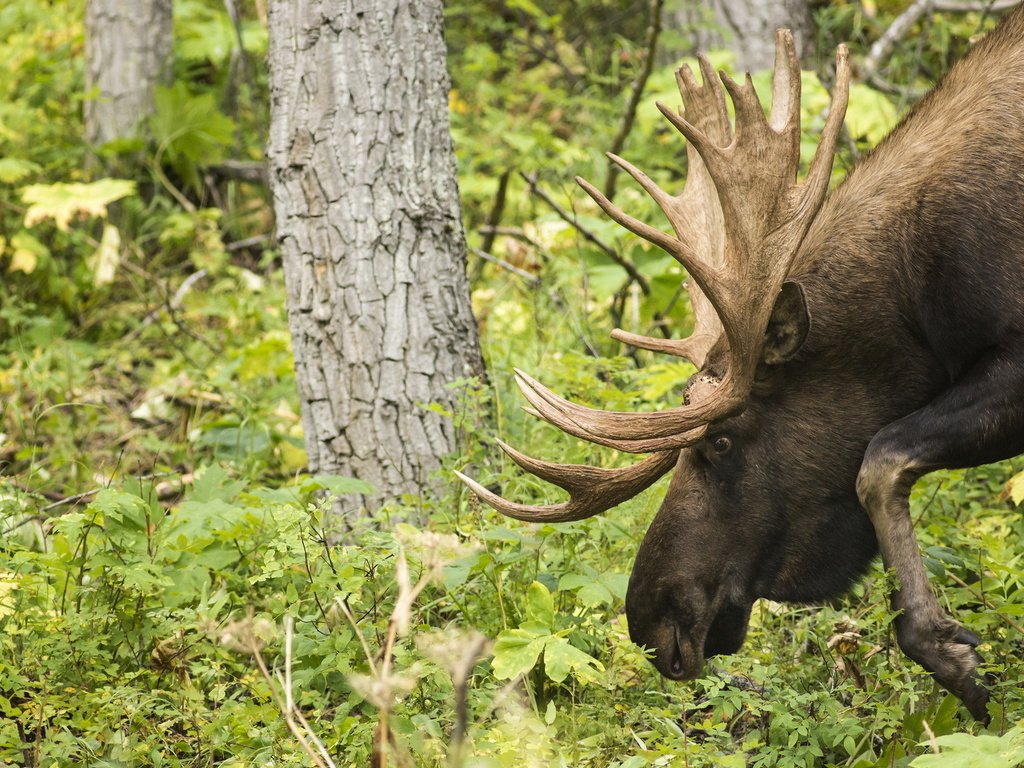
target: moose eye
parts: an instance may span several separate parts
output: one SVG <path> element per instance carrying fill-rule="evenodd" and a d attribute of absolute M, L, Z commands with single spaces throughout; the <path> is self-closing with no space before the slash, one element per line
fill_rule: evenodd
<path fill-rule="evenodd" d="M 720 436 L 715 438 L 712 444 L 713 449 L 717 455 L 722 456 L 726 455 L 732 449 L 732 442 L 727 436 Z"/>

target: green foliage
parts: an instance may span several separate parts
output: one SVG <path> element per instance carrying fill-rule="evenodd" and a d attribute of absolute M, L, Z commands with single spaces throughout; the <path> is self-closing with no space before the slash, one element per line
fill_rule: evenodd
<path fill-rule="evenodd" d="M 155 109 L 149 120 L 149 130 L 156 144 L 155 160 L 158 164 L 164 160 L 187 182 L 195 189 L 201 188 L 198 170 L 200 162 L 212 164 L 220 161 L 233 140 L 234 122 L 218 110 L 213 94 L 191 95 L 184 83 L 179 82 L 168 88 L 157 88 L 154 99 Z"/>
<path fill-rule="evenodd" d="M 1024 762 L 1024 729 L 1016 727 L 1001 736 L 957 734 L 944 735 L 921 745 L 936 749 L 935 754 L 929 754 L 918 757 L 910 765 L 916 768 L 1016 768 Z"/>
<path fill-rule="evenodd" d="M 714 660 L 702 679 L 681 686 L 663 681 L 628 636 L 623 609 L 629 566 L 665 483 L 599 518 L 565 525 L 530 525 L 499 519 L 450 483 L 430 498 L 396 500 L 380 514 L 381 528 L 342 529 L 330 514 L 330 497 L 373 492 L 359 479 L 307 474 L 279 260 L 258 242 L 273 226 L 264 189 L 214 177 L 219 161 L 260 159 L 266 130 L 266 74 L 252 59 L 266 50 L 266 27 L 246 5 L 237 31 L 218 0 L 175 0 L 176 74 L 138 138 L 93 151 L 81 140 L 83 1 L 10 0 L 0 10 L 0 170 L 0 617 L 0 765 L 171 766 L 309 765 L 281 710 L 287 670 L 295 705 L 339 765 L 367 765 L 386 725 L 392 757 L 420 766 L 798 766 L 1013 765 L 1020 762 L 1024 664 L 1019 632 L 1024 609 L 1020 462 L 930 476 L 916 486 L 912 503 L 927 564 L 944 603 L 986 641 L 981 650 L 995 679 L 992 727 L 983 730 L 894 647 L 887 576 L 876 569 L 844 599 L 825 606 L 756 605 L 743 652 Z M 692 366 L 625 352 L 607 338 L 613 324 L 642 333 L 684 334 L 692 321 L 675 260 L 623 233 L 573 190 L 573 174 L 605 183 L 609 149 L 642 61 L 647 2 L 469 2 L 447 3 L 454 122 L 470 245 L 483 246 L 488 221 L 504 228 L 490 241 L 491 254 L 537 278 L 536 285 L 490 263 L 475 263 L 474 301 L 490 366 L 490 383 L 462 381 L 454 420 L 466 450 L 450 466 L 473 463 L 481 480 L 520 501 L 550 501 L 558 493 L 491 450 L 495 431 L 529 453 L 607 467 L 627 459 L 557 433 L 522 413 L 509 367 L 526 366 L 575 400 L 620 410 L 654 410 L 678 403 Z M 906 3 L 816 4 L 823 64 L 804 73 L 802 155 L 808 163 L 829 104 L 827 55 L 836 39 L 850 39 L 864 51 Z M 677 103 L 671 68 L 657 62 L 622 152 L 671 190 L 686 174 L 682 142 L 655 111 L 654 99 Z M 896 50 L 883 78 L 919 89 L 938 76 L 984 19 L 933 14 Z M 858 82 L 851 94 L 846 145 L 833 181 L 910 106 L 909 95 Z M 650 291 L 629 287 L 621 265 L 533 194 L 515 172 L 540 173 L 540 184 L 588 231 L 637 266 Z M 645 196 L 621 178 L 616 201 L 652 223 L 661 216 Z M 508 174 L 504 206 L 495 201 L 501 175 Z M 455 745 L 462 704 L 465 742 Z M 715 65 L 729 65 L 730 54 L 713 51 Z M 768 76 L 754 76 L 766 96 Z"/>
<path fill-rule="evenodd" d="M 546 677 L 557 683 L 562 683 L 572 671 L 575 678 L 583 683 L 600 681 L 597 673 L 605 672 L 603 665 L 591 656 L 571 645 L 565 635 L 571 631 L 571 625 L 560 631 L 554 629 L 556 623 L 566 624 L 556 620 L 552 595 L 541 582 L 533 582 L 526 594 L 525 621 L 516 629 L 506 630 L 499 634 L 495 642 L 493 666 L 495 677 L 499 679 L 513 679 L 531 672 L 543 653 Z"/>

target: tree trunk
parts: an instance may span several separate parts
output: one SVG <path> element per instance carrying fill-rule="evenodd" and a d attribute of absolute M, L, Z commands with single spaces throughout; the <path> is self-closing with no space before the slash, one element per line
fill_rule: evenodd
<path fill-rule="evenodd" d="M 84 105 L 86 140 L 97 146 L 112 140 L 134 136 L 142 120 L 152 112 L 154 87 L 169 78 L 173 41 L 171 0 L 87 0 L 85 21 L 86 55 L 86 87 L 90 94 Z"/>
<path fill-rule="evenodd" d="M 674 52 L 684 54 L 723 48 L 731 50 L 737 55 L 736 68 L 741 71 L 755 71 L 769 69 L 774 65 L 774 32 L 779 27 L 789 27 L 793 32 L 798 55 L 803 55 L 813 44 L 813 27 L 807 0 L 709 0 L 702 2 L 683 1 L 683 5 L 666 12 L 671 15 L 665 24 L 671 29 L 689 30 L 687 37 L 693 42 L 690 50 Z"/>
<path fill-rule="evenodd" d="M 455 432 L 451 420 L 428 406 L 433 403 L 451 411 L 456 394 L 446 387 L 457 379 L 482 373 L 476 326 L 469 306 L 465 249 L 447 107 L 449 89 L 440 0 L 272 1 L 270 7 L 271 130 L 268 150 L 278 235 L 284 262 L 289 314 L 310 470 L 362 478 L 378 488 L 376 497 L 362 500 L 371 507 L 403 493 L 419 493 L 444 456 L 454 449 Z M 353 503 L 342 510 L 353 515 Z"/>

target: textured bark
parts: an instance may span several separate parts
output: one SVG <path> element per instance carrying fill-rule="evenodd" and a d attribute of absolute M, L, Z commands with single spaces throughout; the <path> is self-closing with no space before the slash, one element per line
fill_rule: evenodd
<path fill-rule="evenodd" d="M 135 135 L 140 122 L 152 112 L 154 87 L 169 77 L 173 42 L 171 0 L 88 0 L 86 7 L 86 88 L 93 96 L 85 101 L 84 110 L 87 140 L 94 145 Z"/>
<path fill-rule="evenodd" d="M 452 421 L 424 407 L 433 402 L 451 409 L 453 396 L 446 386 L 455 379 L 482 372 L 476 327 L 469 306 L 465 249 L 447 107 L 448 91 L 441 0 L 276 0 L 270 4 L 271 131 L 268 150 L 279 242 L 282 248 L 296 366 L 310 468 L 365 479 L 380 490 L 368 507 L 405 492 L 418 492 L 455 443 Z"/>
<path fill-rule="evenodd" d="M 689 53 L 725 48 L 733 51 L 737 56 L 736 68 L 743 71 L 755 71 L 769 69 L 774 65 L 774 33 L 779 26 L 792 29 L 798 54 L 802 56 L 813 43 L 813 28 L 807 0 L 706 0 L 699 2 L 684 0 L 683 5 L 670 11 L 671 17 L 666 23 L 669 28 L 687 29 L 692 31 L 693 49 L 676 53 Z"/>

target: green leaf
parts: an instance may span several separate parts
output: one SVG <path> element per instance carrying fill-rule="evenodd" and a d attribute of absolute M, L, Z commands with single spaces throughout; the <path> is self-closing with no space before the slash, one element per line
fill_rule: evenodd
<path fill-rule="evenodd" d="M 549 629 L 554 626 L 554 609 L 552 596 L 548 588 L 538 581 L 534 581 L 530 586 L 527 593 L 526 614 L 528 622 L 535 622 Z"/>
<path fill-rule="evenodd" d="M 1024 472 L 1020 472 L 1012 477 L 1007 483 L 1005 487 L 1005 491 L 1015 505 L 1021 505 L 1024 501 Z"/>
<path fill-rule="evenodd" d="M 90 509 L 102 512 L 108 522 L 115 521 L 126 527 L 143 530 L 148 526 L 148 506 L 137 496 L 109 489 L 104 489 L 97 494 L 93 502 L 89 505 Z"/>
<path fill-rule="evenodd" d="M 0 159 L 0 182 L 7 183 L 17 183 L 27 176 L 42 170 L 42 167 L 36 163 L 19 158 L 7 157 Z"/>
<path fill-rule="evenodd" d="M 372 495 L 376 493 L 376 488 L 369 483 L 355 478 L 325 474 L 313 476 L 304 482 L 301 487 L 302 492 L 306 494 L 321 490 L 325 490 L 336 496 L 355 495 Z"/>
<path fill-rule="evenodd" d="M 551 636 L 546 627 L 525 624 L 518 629 L 506 630 L 499 634 L 495 642 L 492 666 L 497 679 L 511 679 L 528 672 L 536 665 L 540 655 Z"/>
<path fill-rule="evenodd" d="M 958 733 L 941 736 L 933 740 L 940 748 L 940 754 L 928 754 L 920 756 L 911 762 L 912 768 L 1017 768 L 1024 760 L 1024 730 L 1018 727 L 1001 736 L 986 734 L 975 735 Z M 932 741 L 918 745 L 925 747 L 932 747 Z"/>
<path fill-rule="evenodd" d="M 855 84 L 850 87 L 848 108 L 845 120 L 846 127 L 851 137 L 865 140 L 873 146 L 882 140 L 896 124 L 899 118 L 899 113 L 891 101 L 882 93 L 864 84 Z"/>
<path fill-rule="evenodd" d="M 548 678 L 555 682 L 563 682 L 571 672 L 582 683 L 601 682 L 597 673 L 605 671 L 603 665 L 596 659 L 571 645 L 567 639 L 558 637 L 548 641 L 544 648 L 545 672 Z"/>
<path fill-rule="evenodd" d="M 613 596 L 609 590 L 600 582 L 593 582 L 579 589 L 577 594 L 578 598 L 585 606 L 590 607 L 606 604 L 610 604 L 613 600 Z"/>
<path fill-rule="evenodd" d="M 188 495 L 189 500 L 199 502 L 206 502 L 215 500 L 230 501 L 245 487 L 244 481 L 230 481 L 226 472 L 218 465 L 214 464 L 203 469 L 193 484 Z"/>
<path fill-rule="evenodd" d="M 189 183 L 198 188 L 200 184 L 198 169 L 200 164 L 206 165 L 218 162 L 223 158 L 225 150 L 232 143 L 235 125 L 233 121 L 218 110 L 213 94 L 191 95 L 184 83 L 179 82 L 168 88 L 157 88 L 154 98 L 155 111 L 149 118 L 149 129 L 157 145 L 157 160 L 165 158 Z"/>
<path fill-rule="evenodd" d="M 50 253 L 48 248 L 26 230 L 21 230 L 12 236 L 10 246 L 12 252 L 8 272 L 20 271 L 30 275 L 38 267 L 39 263 L 48 257 Z"/>

